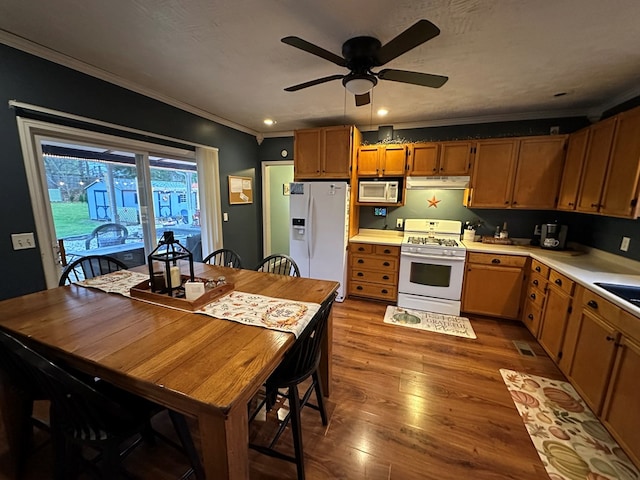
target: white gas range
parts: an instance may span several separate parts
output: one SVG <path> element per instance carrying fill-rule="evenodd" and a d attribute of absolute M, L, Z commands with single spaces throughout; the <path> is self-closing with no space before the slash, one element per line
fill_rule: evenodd
<path fill-rule="evenodd" d="M 460 221 L 429 219 L 405 219 L 404 237 L 401 246 L 398 294 L 398 306 L 420 310 L 452 315 L 459 315 L 466 250 L 460 239 L 462 225 Z"/>

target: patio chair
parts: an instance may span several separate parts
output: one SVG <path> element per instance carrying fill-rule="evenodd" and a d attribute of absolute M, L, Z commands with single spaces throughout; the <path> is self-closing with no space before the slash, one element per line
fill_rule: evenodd
<path fill-rule="evenodd" d="M 85 243 L 85 248 L 90 251 L 92 240 L 96 238 L 97 248 L 108 246 L 124 244 L 128 236 L 128 230 L 124 225 L 113 223 L 106 223 L 95 228 L 86 240 Z"/>
<path fill-rule="evenodd" d="M 263 259 L 255 268 L 256 271 L 268 272 L 283 275 L 300 277 L 300 273 L 299 268 L 294 260 L 290 256 L 283 254 L 274 254 Z"/>
<path fill-rule="evenodd" d="M 116 258 L 104 255 L 89 255 L 77 259 L 68 264 L 63 271 L 59 282 L 59 286 L 63 286 L 78 281 L 91 278 L 120 270 L 126 270 L 128 266 Z"/>

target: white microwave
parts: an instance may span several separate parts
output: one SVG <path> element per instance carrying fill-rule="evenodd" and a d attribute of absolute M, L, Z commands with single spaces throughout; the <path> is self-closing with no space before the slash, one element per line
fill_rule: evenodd
<path fill-rule="evenodd" d="M 398 195 L 399 181 L 359 181 L 359 191 L 358 200 L 359 202 L 382 203 L 397 203 L 398 199 Z"/>

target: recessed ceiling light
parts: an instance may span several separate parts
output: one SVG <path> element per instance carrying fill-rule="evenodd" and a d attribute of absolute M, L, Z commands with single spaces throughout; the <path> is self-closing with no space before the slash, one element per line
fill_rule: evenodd
<path fill-rule="evenodd" d="M 559 92 L 553 95 L 555 97 L 559 97 L 563 96 L 567 94 L 567 92 Z"/>
<path fill-rule="evenodd" d="M 388 114 L 388 110 L 382 108 L 377 111 L 378 116 L 384 116 Z"/>
<path fill-rule="evenodd" d="M 265 119 L 264 122 L 265 125 L 271 126 L 275 124 L 277 122 L 271 119 Z"/>

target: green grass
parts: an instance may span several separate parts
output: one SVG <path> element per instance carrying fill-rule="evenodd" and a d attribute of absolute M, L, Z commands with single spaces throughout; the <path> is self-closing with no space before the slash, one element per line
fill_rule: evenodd
<path fill-rule="evenodd" d="M 71 236 L 87 234 L 91 233 L 93 229 L 103 223 L 99 221 L 89 219 L 88 203 L 78 202 L 52 202 L 51 205 L 56 233 L 57 238 L 65 238 Z"/>

